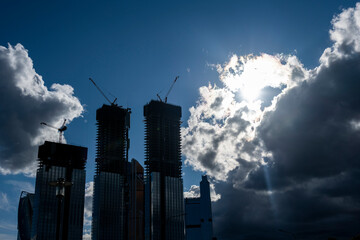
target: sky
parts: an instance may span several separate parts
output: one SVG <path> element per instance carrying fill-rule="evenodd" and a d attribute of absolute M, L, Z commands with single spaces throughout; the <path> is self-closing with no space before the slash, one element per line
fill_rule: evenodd
<path fill-rule="evenodd" d="M 110 99 L 117 98 L 118 104 L 132 109 L 130 135 L 131 143 L 129 157 L 144 163 L 144 139 L 143 106 L 158 95 L 164 97 L 176 76 L 180 76 L 168 98 L 168 102 L 182 107 L 182 138 L 184 196 L 198 196 L 201 174 L 208 174 L 211 183 L 215 234 L 219 239 L 288 239 L 292 233 L 299 239 L 326 239 L 330 236 L 346 240 L 359 233 L 360 217 L 360 151 L 360 94 L 360 6 L 354 1 L 180 1 L 92 1 L 80 2 L 16 1 L 2 0 L 0 13 L 0 240 L 16 239 L 17 206 L 21 190 L 34 192 L 37 147 L 46 140 L 58 141 L 58 132 L 39 124 L 43 121 L 59 127 L 66 118 L 69 126 L 64 135 L 67 143 L 88 147 L 85 222 L 84 239 L 90 239 L 91 208 L 94 168 L 96 127 L 95 123 L 96 109 L 108 103 L 88 79 L 92 77 Z"/>

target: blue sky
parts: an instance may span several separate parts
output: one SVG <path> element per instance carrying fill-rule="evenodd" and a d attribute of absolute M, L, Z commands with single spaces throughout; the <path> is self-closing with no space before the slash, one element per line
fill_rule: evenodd
<path fill-rule="evenodd" d="M 344 9 L 355 6 L 356 1 L 185 1 L 178 2 L 170 1 L 63 1 L 59 2 L 37 1 L 17 1 L 3 0 L 0 6 L 0 45 L 8 48 L 8 43 L 14 46 L 19 42 L 27 50 L 36 71 L 43 79 L 47 88 L 55 83 L 72 85 L 75 95 L 84 107 L 83 117 L 75 118 L 68 126 L 65 136 L 68 143 L 88 147 L 87 182 L 93 181 L 96 130 L 95 121 L 96 110 L 106 101 L 87 78 L 92 77 L 110 98 L 110 93 L 118 98 L 117 104 L 132 108 L 130 133 L 131 145 L 129 157 L 144 162 L 144 139 L 143 106 L 152 99 L 156 99 L 156 94 L 161 91 L 161 96 L 165 95 L 176 75 L 180 76 L 169 97 L 167 102 L 182 106 L 183 115 L 183 126 L 187 128 L 187 121 L 190 117 L 189 108 L 196 105 L 199 100 L 199 88 L 210 84 L 223 85 L 214 66 L 227 63 L 235 53 L 239 56 L 251 54 L 258 55 L 262 53 L 273 55 L 278 53 L 295 55 L 307 70 L 319 66 L 319 59 L 325 49 L 333 44 L 329 37 L 329 31 L 332 27 L 331 20 Z M 35 178 L 12 173 L 0 175 L 0 239 L 16 239 L 16 209 L 21 189 L 30 190 L 34 185 Z M 194 171 L 192 165 L 183 166 L 185 191 L 199 183 L 202 171 Z M 12 104 L 5 99 L 1 104 Z M 221 181 L 214 176 L 214 181 Z"/>

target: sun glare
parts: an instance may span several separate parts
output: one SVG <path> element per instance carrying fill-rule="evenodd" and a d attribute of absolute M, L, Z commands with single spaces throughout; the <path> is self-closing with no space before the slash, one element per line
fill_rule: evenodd
<path fill-rule="evenodd" d="M 276 57 L 270 55 L 265 54 L 258 56 L 232 57 L 228 64 L 222 69 L 221 75 L 221 79 L 232 92 L 240 91 L 242 98 L 248 102 L 252 102 L 262 97 L 260 95 L 262 89 L 268 86 L 277 88 L 288 82 L 290 73 L 289 70 L 289 66 L 281 63 L 281 56 Z"/>

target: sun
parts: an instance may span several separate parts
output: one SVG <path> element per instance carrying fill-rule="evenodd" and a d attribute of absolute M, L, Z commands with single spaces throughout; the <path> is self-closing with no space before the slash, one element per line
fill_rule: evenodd
<path fill-rule="evenodd" d="M 277 88 L 288 83 L 291 74 L 291 70 L 288 64 L 283 64 L 282 61 L 285 57 L 281 56 L 274 56 L 263 54 L 259 56 L 248 55 L 250 56 L 233 56 L 227 65 L 221 69 L 221 81 L 233 92 L 240 92 L 243 99 L 248 102 L 253 102 L 261 99 L 261 91 L 266 87 L 270 87 Z"/>

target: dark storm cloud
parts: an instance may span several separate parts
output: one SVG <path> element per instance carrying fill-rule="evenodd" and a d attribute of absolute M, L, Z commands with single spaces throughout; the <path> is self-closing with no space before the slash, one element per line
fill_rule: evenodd
<path fill-rule="evenodd" d="M 259 137 L 264 141 L 266 148 L 272 152 L 275 162 L 276 174 L 272 174 L 271 179 L 279 178 L 299 182 L 306 181 L 311 178 L 319 178 L 332 176 L 351 169 L 360 167 L 360 147 L 360 131 L 354 126 L 354 122 L 360 122 L 360 95 L 358 91 L 360 87 L 360 54 L 358 53 L 348 59 L 339 59 L 330 63 L 328 67 L 321 67 L 314 78 L 291 90 L 278 101 L 276 110 L 266 115 L 259 129 Z"/>
<path fill-rule="evenodd" d="M 4 174 L 22 172 L 28 174 L 34 174 L 36 155 L 38 145 L 43 143 L 44 140 L 52 140 L 56 141 L 58 137 L 57 131 L 40 125 L 40 122 L 46 122 L 55 126 L 60 126 L 65 118 L 70 121 L 74 118 L 80 116 L 83 110 L 82 106 L 77 98 L 73 96 L 73 88 L 68 85 L 53 84 L 50 90 L 45 86 L 41 76 L 35 72 L 31 58 L 28 55 L 27 51 L 20 43 L 14 47 L 9 44 L 8 48 L 0 46 L 0 109 L 1 113 L 0 118 L 0 173 Z"/>

